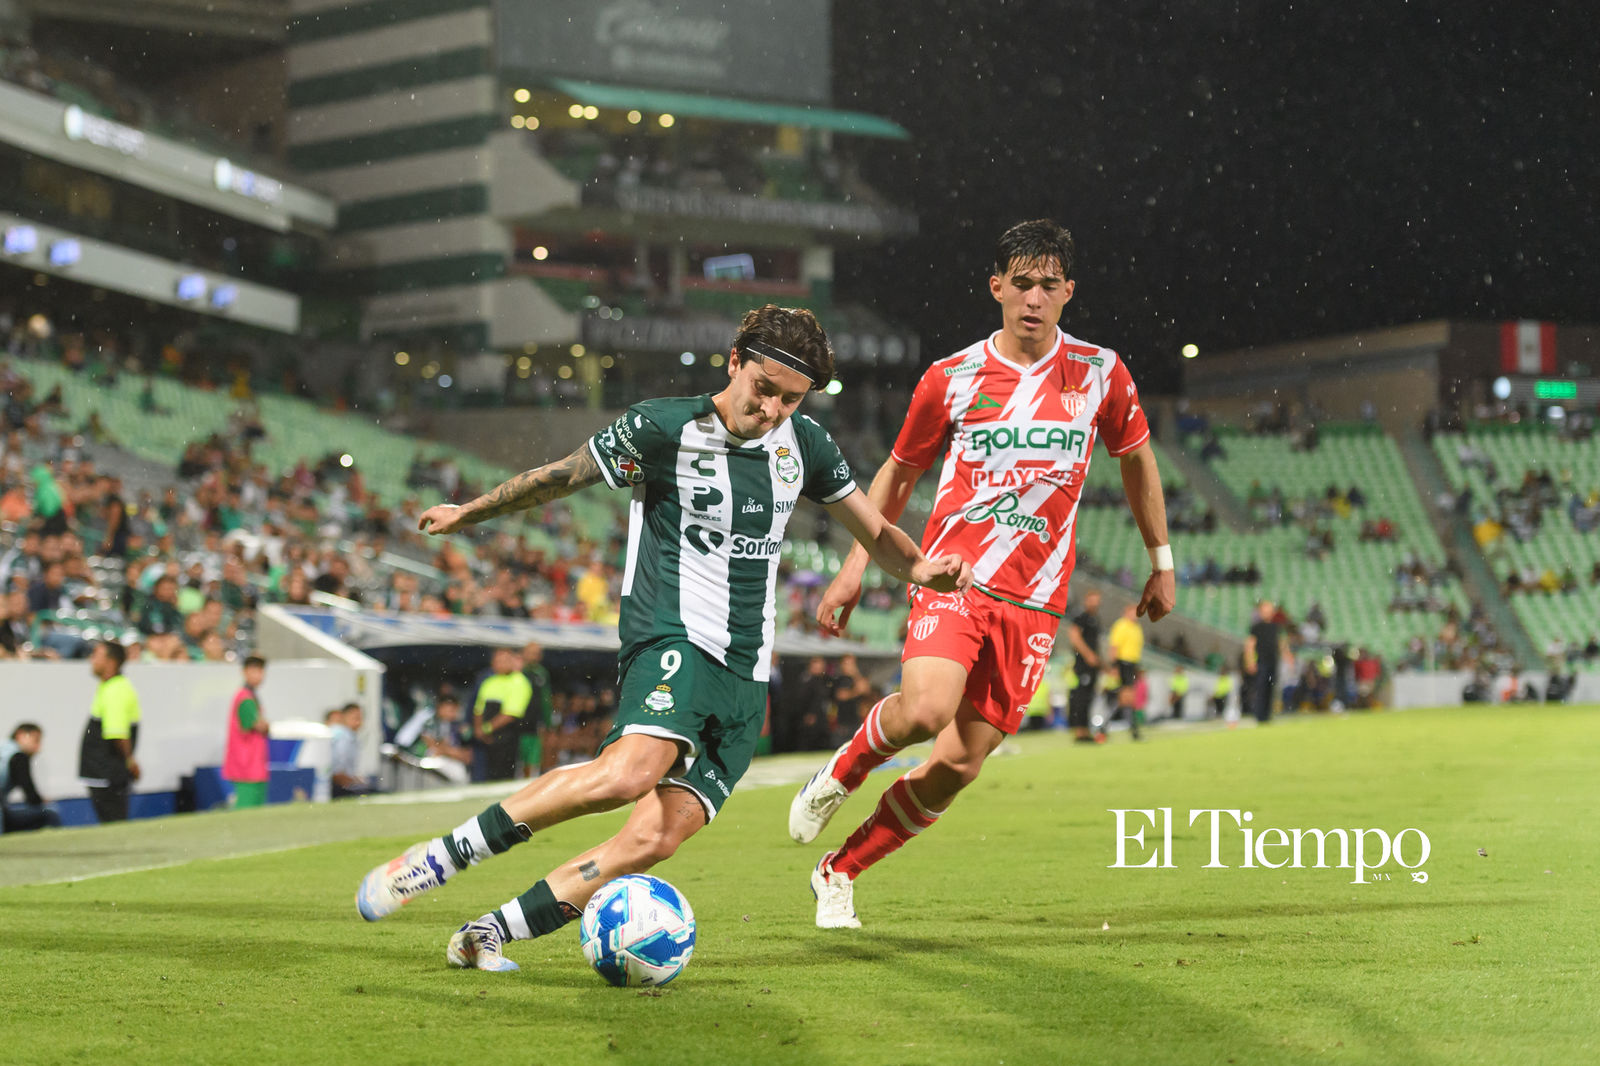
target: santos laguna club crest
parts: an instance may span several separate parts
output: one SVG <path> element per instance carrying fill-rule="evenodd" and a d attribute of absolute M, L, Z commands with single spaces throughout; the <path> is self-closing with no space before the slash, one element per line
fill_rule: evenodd
<path fill-rule="evenodd" d="M 1064 406 L 1069 419 L 1076 420 L 1081 417 L 1087 406 L 1086 389 L 1080 389 L 1070 386 L 1065 386 L 1062 391 L 1062 397 Z"/>
<path fill-rule="evenodd" d="M 800 476 L 800 464 L 789 448 L 781 446 L 775 450 L 775 467 L 778 477 L 786 484 L 794 484 Z"/>

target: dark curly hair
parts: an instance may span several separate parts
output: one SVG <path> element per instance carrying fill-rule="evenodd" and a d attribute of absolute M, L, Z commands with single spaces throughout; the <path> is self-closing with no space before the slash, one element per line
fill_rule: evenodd
<path fill-rule="evenodd" d="M 745 313 L 733 346 L 742 359 L 750 358 L 760 362 L 760 357 L 752 353 L 747 356 L 744 352 L 746 341 L 754 341 L 775 347 L 795 356 L 812 369 L 812 391 L 822 391 L 833 378 L 835 362 L 834 353 L 824 330 L 811 311 L 803 308 L 784 308 L 769 304 Z"/>

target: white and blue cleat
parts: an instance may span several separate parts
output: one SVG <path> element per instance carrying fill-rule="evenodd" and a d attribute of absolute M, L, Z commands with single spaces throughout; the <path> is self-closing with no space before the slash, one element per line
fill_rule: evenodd
<path fill-rule="evenodd" d="M 428 854 L 428 842 L 423 842 L 411 847 L 394 859 L 373 869 L 362 880 L 356 894 L 356 906 L 362 917 L 368 921 L 376 921 L 387 916 L 423 893 L 443 884 L 446 878 L 444 870 Z"/>
<path fill-rule="evenodd" d="M 791 838 L 798 843 L 807 844 L 815 840 L 851 793 L 833 777 L 833 770 L 848 748 L 848 743 L 839 748 L 823 767 L 799 790 L 792 802 L 789 818 L 789 830 Z"/>
<path fill-rule="evenodd" d="M 502 953 L 503 937 L 499 925 L 490 914 L 465 924 L 451 936 L 447 949 L 447 959 L 452 966 L 496 972 L 514 972 L 520 969 L 517 963 L 504 957 Z"/>

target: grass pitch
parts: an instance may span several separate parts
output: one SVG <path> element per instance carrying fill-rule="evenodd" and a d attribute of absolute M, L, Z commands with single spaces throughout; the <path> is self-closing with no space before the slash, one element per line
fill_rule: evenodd
<path fill-rule="evenodd" d="M 741 789 L 717 822 L 656 871 L 687 893 L 700 925 L 691 966 L 657 995 L 609 988 L 585 967 L 575 930 L 509 948 L 522 974 L 455 972 L 444 961 L 445 938 L 461 922 L 498 905 L 621 822 L 620 813 L 564 825 L 464 875 L 382 923 L 358 919 L 351 898 L 360 875 L 407 844 L 457 824 L 486 801 L 387 807 L 362 803 L 188 816 L 151 823 L 0 837 L 0 1060 L 21 1063 L 693 1063 L 1262 1063 L 1579 1063 L 1600 1061 L 1599 979 L 1599 715 L 1594 708 L 1451 709 L 1287 720 L 1262 730 L 1152 731 L 1148 742 L 1074 748 L 1057 735 L 1021 738 L 929 832 L 858 881 L 862 931 L 817 931 L 806 876 L 821 849 L 790 844 L 784 826 L 793 786 Z M 1432 842 L 1425 885 L 1391 862 L 1357 886 L 1349 869 L 1243 869 L 1241 832 L 1224 822 L 1220 869 L 1209 869 L 1209 824 L 1185 824 L 1192 808 L 1252 810 L 1252 828 L 1421 828 Z M 1113 808 L 1173 808 L 1173 868 L 1116 869 Z M 875 774 L 823 838 L 831 847 L 866 814 L 893 775 Z M 99 872 L 167 862 L 177 866 L 103 876 Z M 278 849 L 224 860 L 209 855 Z"/>

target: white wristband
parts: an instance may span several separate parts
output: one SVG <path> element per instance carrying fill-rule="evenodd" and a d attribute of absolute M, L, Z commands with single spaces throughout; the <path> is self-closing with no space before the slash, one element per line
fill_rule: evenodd
<path fill-rule="evenodd" d="M 1172 551 L 1169 543 L 1155 547 L 1147 548 L 1153 571 L 1170 571 L 1175 569 Z"/>

